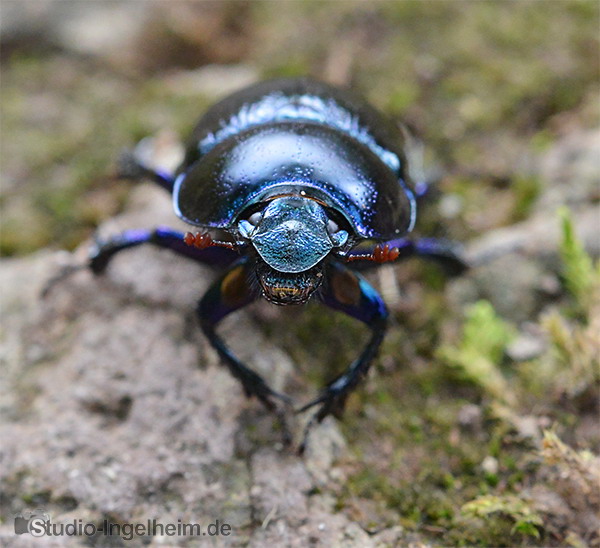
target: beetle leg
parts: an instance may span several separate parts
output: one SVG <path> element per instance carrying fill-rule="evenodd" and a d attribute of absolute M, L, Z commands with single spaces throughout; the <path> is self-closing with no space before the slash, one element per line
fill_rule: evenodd
<path fill-rule="evenodd" d="M 172 175 L 166 172 L 150 168 L 137 159 L 134 153 L 130 151 L 125 151 L 120 157 L 117 162 L 117 176 L 120 178 L 134 180 L 145 178 L 154 182 L 166 190 L 171 194 L 175 183 L 175 180 Z"/>
<path fill-rule="evenodd" d="M 90 250 L 88 264 L 67 265 L 46 282 L 41 294 L 42 297 L 47 297 L 53 288 L 74 273 L 89 267 L 96 274 L 101 274 L 107 267 L 114 256 L 122 250 L 148 243 L 159 247 L 166 248 L 200 263 L 225 267 L 230 266 L 239 256 L 238 252 L 228 247 L 216 246 L 211 246 L 203 248 L 193 247 L 185 243 L 185 235 L 181 232 L 164 227 L 160 227 L 152 230 L 129 230 L 107 240 L 96 239 L 95 244 Z"/>
<path fill-rule="evenodd" d="M 223 276 L 212 285 L 198 303 L 197 314 L 203 331 L 214 348 L 230 370 L 231 374 L 241 382 L 247 397 L 255 396 L 270 410 L 275 409 L 274 398 L 278 398 L 286 403 L 290 403 L 290 397 L 275 391 L 267 385 L 263 378 L 245 365 L 232 353 L 223 340 L 216 332 L 215 327 L 224 317 L 256 300 L 260 295 L 255 284 L 251 283 L 252 269 L 252 264 L 247 258 L 243 258 L 237 263 Z"/>
<path fill-rule="evenodd" d="M 371 338 L 360 356 L 340 375 L 328 384 L 319 397 L 302 407 L 298 412 L 302 412 L 315 405 L 322 405 L 308 424 L 306 433 L 314 421 L 320 421 L 328 415 L 341 413 L 348 395 L 352 392 L 367 373 L 384 336 L 388 314 L 385 304 L 377 291 L 360 276 L 337 262 L 330 265 L 325 287 L 318 297 L 324 304 L 334 309 L 338 310 L 367 324 L 372 330 Z"/>
<path fill-rule="evenodd" d="M 89 265 L 93 272 L 98 274 L 104 271 L 115 254 L 125 249 L 148 243 L 160 247 L 169 249 L 179 254 L 201 263 L 222 266 L 228 266 L 240 256 L 235 250 L 224 247 L 211 246 L 202 249 L 185 244 L 183 233 L 164 227 L 160 227 L 152 230 L 128 230 L 117 236 L 105 241 L 98 240 L 90 252 Z"/>
<path fill-rule="evenodd" d="M 415 183 L 414 194 L 418 204 L 420 204 L 424 199 L 428 197 L 432 189 L 432 182 L 423 180 L 424 181 L 418 181 Z"/>
<path fill-rule="evenodd" d="M 210 342 L 225 362 L 233 375 L 242 383 L 245 393 L 249 396 L 255 395 L 269 410 L 274 408 L 273 397 L 288 401 L 288 397 L 271 389 L 261 377 L 246 366 L 235 357 L 215 331 L 216 324 L 229 314 L 247 305 L 258 297 L 259 293 L 249 281 L 249 268 L 247 259 L 242 259 L 220 279 L 212 285 L 199 302 L 197 312 L 203 330 Z M 153 230 L 129 230 L 119 236 L 105 242 L 98 242 L 90 257 L 90 268 L 98 274 L 104 271 L 115 254 L 125 249 L 148 243 L 163 247 L 201 263 L 229 265 L 240 257 L 232 248 L 219 246 L 197 247 L 185 242 L 183 233 L 166 228 L 160 228 Z"/>
<path fill-rule="evenodd" d="M 462 255 L 460 247 L 456 244 L 447 240 L 431 238 L 424 238 L 416 240 L 405 238 L 400 238 L 381 243 L 365 250 L 351 250 L 345 258 L 346 262 L 356 262 L 360 265 L 366 266 L 370 263 L 378 264 L 406 259 L 412 257 L 420 257 L 437 262 L 451 275 L 458 275 L 468 269 L 468 264 Z"/>

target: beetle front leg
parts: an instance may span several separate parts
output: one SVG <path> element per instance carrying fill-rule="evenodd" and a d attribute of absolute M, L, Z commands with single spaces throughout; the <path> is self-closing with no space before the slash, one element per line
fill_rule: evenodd
<path fill-rule="evenodd" d="M 320 421 L 328 415 L 341 413 L 348 396 L 356 387 L 366 375 L 384 337 L 387 321 L 388 312 L 382 299 L 375 289 L 360 276 L 340 264 L 333 263 L 330 267 L 324 289 L 320 295 L 320 300 L 327 306 L 340 311 L 365 323 L 371 328 L 372 332 L 371 338 L 360 356 L 340 375 L 328 384 L 319 397 L 303 407 L 298 412 L 302 412 L 313 406 L 321 404 L 321 406 L 311 421 Z"/>
<path fill-rule="evenodd" d="M 216 326 L 224 317 L 256 300 L 260 295 L 255 284 L 251 283 L 250 278 L 253 274 L 251 261 L 245 258 L 237 263 L 222 277 L 213 284 L 199 302 L 197 312 L 202 330 L 210 342 L 229 369 L 232 375 L 240 381 L 247 397 L 256 396 L 268 410 L 275 409 L 274 397 L 287 403 L 291 402 L 290 397 L 277 392 L 268 386 L 262 377 L 250 369 L 235 356 L 216 332 Z"/>
<path fill-rule="evenodd" d="M 210 247 L 199 249 L 185 243 L 185 236 L 182 232 L 163 227 L 150 230 L 143 229 L 137 230 L 128 230 L 119 235 L 107 240 L 97 240 L 90 253 L 89 260 L 89 266 L 95 274 L 99 274 L 103 272 L 116 254 L 124 250 L 144 244 L 148 244 L 167 249 L 200 263 L 222 266 L 228 266 L 240 256 L 235 250 L 224 247 Z"/>
<path fill-rule="evenodd" d="M 46 297 L 54 287 L 76 272 L 89 268 L 96 274 L 104 272 L 115 255 L 126 249 L 145 244 L 151 244 L 155 246 L 167 249 L 200 263 L 218 266 L 229 266 L 239 258 L 239 253 L 232 248 L 213 245 L 203 248 L 199 248 L 185 243 L 186 236 L 181 232 L 164 227 L 160 227 L 152 230 L 141 229 L 137 230 L 128 230 L 118 235 L 106 240 L 97 239 L 94 245 L 90 250 L 87 263 L 66 266 L 48 281 L 42 291 L 42 297 Z"/>

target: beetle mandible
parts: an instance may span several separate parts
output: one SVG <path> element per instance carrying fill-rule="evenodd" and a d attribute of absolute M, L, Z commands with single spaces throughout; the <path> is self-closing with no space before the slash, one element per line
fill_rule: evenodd
<path fill-rule="evenodd" d="M 368 266 L 418 256 L 436 260 L 455 274 L 467 267 L 454 245 L 443 240 L 406 238 L 416 222 L 417 194 L 409 173 L 402 131 L 373 108 L 349 91 L 306 78 L 261 82 L 231 95 L 209 109 L 194 128 L 182 163 L 173 175 L 150 169 L 130 154 L 122 167 L 124 177 L 151 179 L 171 193 L 176 214 L 185 221 L 203 230 L 192 235 L 165 228 L 127 231 L 117 237 L 97 243 L 90 256 L 90 266 L 95 273 L 103 272 L 116 252 L 146 243 L 169 249 L 198 262 L 228 267 L 226 271 L 207 291 L 198 304 L 197 313 L 202 330 L 234 377 L 240 381 L 247 396 L 256 396 L 267 408 L 274 409 L 277 399 L 290 399 L 272 389 L 263 378 L 239 360 L 216 332 L 216 325 L 226 316 L 261 297 L 278 305 L 304 304 L 311 297 L 368 325 L 372 335 L 362 353 L 346 370 L 326 385 L 318 397 L 297 411 L 319 406 L 313 421 L 342 411 L 347 397 L 367 373 L 385 334 L 388 311 L 378 292 L 356 271 Z M 219 229 L 231 237 L 217 241 L 210 232 Z"/>

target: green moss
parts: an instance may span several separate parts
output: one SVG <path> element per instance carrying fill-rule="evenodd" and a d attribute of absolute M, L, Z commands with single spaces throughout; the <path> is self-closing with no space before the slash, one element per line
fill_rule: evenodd
<path fill-rule="evenodd" d="M 576 300 L 580 309 L 587 310 L 591 301 L 590 296 L 593 292 L 593 287 L 600 279 L 600 262 L 595 267 L 591 258 L 586 252 L 581 242 L 576 237 L 570 212 L 565 207 L 559 211 L 562 228 L 562 238 L 560 246 L 560 252 L 563 264 L 563 275 L 566 287 Z"/>
<path fill-rule="evenodd" d="M 463 505 L 461 511 L 464 516 L 474 518 L 480 518 L 484 520 L 485 527 L 489 527 L 492 530 L 498 527 L 502 527 L 495 518 L 496 515 L 508 518 L 512 524 L 510 534 L 518 533 L 525 536 L 529 536 L 539 539 L 540 535 L 539 528 L 541 528 L 543 523 L 541 518 L 531 507 L 527 502 L 515 496 L 506 495 L 502 496 L 488 495 L 479 497 Z"/>
<path fill-rule="evenodd" d="M 533 151 L 538 152 L 543 152 L 549 149 L 555 142 L 555 138 L 549 129 L 545 128 L 536 133 L 532 138 L 530 142 L 532 147 Z"/>
<path fill-rule="evenodd" d="M 537 503 L 520 495 L 524 486 L 534 483 L 542 466 L 536 439 L 523 430 L 523 420 L 532 421 L 534 413 L 549 413 L 560 428 L 570 433 L 581 426 L 581 415 L 572 409 L 576 401 L 589 402 L 587 395 L 599 381 L 593 373 L 597 359 L 592 332 L 597 305 L 596 281 L 590 287 L 584 316 L 572 317 L 567 301 L 540 320 L 549 333 L 550 348 L 537 359 L 510 365 L 503 352 L 514 335 L 514 327 L 501 320 L 488 302 L 477 303 L 468 310 L 457 343 L 444 343 L 438 353 L 431 354 L 431 337 L 428 345 L 419 341 L 423 330 L 439 338 L 440 322 L 456 324 L 447 314 L 436 314 L 437 304 L 429 310 L 425 301 L 422 307 L 402 327 L 391 331 L 382 350 L 389 368 L 371 379 L 369 389 L 361 392 L 363 415 L 351 414 L 342 425 L 344 432 L 359 453 L 359 465 L 338 494 L 338 507 L 343 511 L 357 499 L 376 500 L 387 525 L 392 514 L 394 521 L 433 544 L 492 546 L 547 545 L 549 540 Z M 459 425 L 461 409 L 476 403 L 480 412 L 479 422 L 466 428 Z M 573 482 L 588 473 L 583 460 L 564 451 L 563 461 L 576 463 Z M 580 265 L 582 253 L 569 236 L 566 257 L 568 264 Z M 391 363 L 397 364 L 398 369 L 389 369 Z M 434 318 L 425 319 L 432 311 Z"/>
<path fill-rule="evenodd" d="M 265 78 L 274 78 L 295 77 L 304 76 L 310 73 L 310 71 L 306 61 L 300 58 L 294 58 L 293 56 L 289 59 L 287 59 L 285 63 L 271 67 L 265 71 Z"/>
<path fill-rule="evenodd" d="M 515 201 L 513 217 L 514 222 L 520 221 L 526 218 L 540 193 L 541 183 L 538 177 L 521 175 L 515 178 L 512 182 L 512 191 L 514 194 L 514 201 Z"/>
<path fill-rule="evenodd" d="M 494 397 L 503 400 L 510 401 L 512 397 L 508 384 L 499 367 L 504 350 L 514 335 L 513 329 L 497 316 L 491 304 L 486 301 L 479 301 L 468 309 L 461 339 L 457 346 L 445 345 L 439 348 L 438 353 L 439 357 L 456 369 L 459 375 L 482 387 L 488 393 Z"/>
<path fill-rule="evenodd" d="M 387 102 L 386 111 L 393 115 L 401 115 L 413 105 L 414 105 L 420 93 L 420 89 L 415 82 L 407 81 L 400 85 L 394 87 L 390 94 Z"/>

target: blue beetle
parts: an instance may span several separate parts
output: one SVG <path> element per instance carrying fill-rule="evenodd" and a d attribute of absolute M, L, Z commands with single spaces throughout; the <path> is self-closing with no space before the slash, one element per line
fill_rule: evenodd
<path fill-rule="evenodd" d="M 121 167 L 124 177 L 152 179 L 171 193 L 176 215 L 202 231 L 184 234 L 167 228 L 128 231 L 110 240 L 96 243 L 89 262 L 94 273 L 102 272 L 116 252 L 145 243 L 167 248 L 202 263 L 228 267 L 200 300 L 196 311 L 203 331 L 233 375 L 241 382 L 247 396 L 255 396 L 270 410 L 278 399 L 289 401 L 288 397 L 271 389 L 264 379 L 239 360 L 216 332 L 216 325 L 226 316 L 262 296 L 277 305 L 303 304 L 312 296 L 325 305 L 364 322 L 373 333 L 364 350 L 350 366 L 327 385 L 318 397 L 297 411 L 319 405 L 313 421 L 342 411 L 346 398 L 366 374 L 384 336 L 388 312 L 380 295 L 356 270 L 417 255 L 438 261 L 457 274 L 467 266 L 453 244 L 433 239 L 410 240 L 405 236 L 415 226 L 417 201 L 414 182 L 410 178 L 401 131 L 361 99 L 351 93 L 308 78 L 267 81 L 239 91 L 209 109 L 194 129 L 182 163 L 173 175 L 152 170 L 129 155 Z M 212 236 L 216 230 L 230 237 L 218 240 Z"/>

